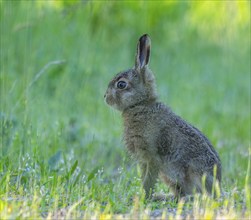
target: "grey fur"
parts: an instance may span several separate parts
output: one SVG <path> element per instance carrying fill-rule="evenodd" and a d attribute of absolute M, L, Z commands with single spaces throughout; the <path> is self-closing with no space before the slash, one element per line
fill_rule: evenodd
<path fill-rule="evenodd" d="M 211 193 L 214 180 L 214 168 L 216 165 L 216 179 L 220 187 L 221 179 L 221 164 L 219 156 L 208 139 L 196 128 L 188 123 L 171 111 L 171 109 L 158 101 L 154 76 L 148 66 L 150 55 L 150 48 L 151 44 L 149 36 L 145 34 L 139 40 L 135 62 L 135 67 L 126 71 L 117 74 L 109 84 L 105 96 L 105 100 L 108 104 L 122 112 L 122 116 L 124 121 L 124 139 L 129 152 L 139 163 L 141 168 L 143 185 L 146 193 L 146 197 L 151 198 L 157 178 L 159 177 L 173 190 L 175 197 L 190 195 L 194 192 L 201 193 L 203 188 L 202 180 L 202 176 L 205 175 L 205 187 L 208 193 Z M 128 85 L 123 89 L 117 88 L 118 81 L 124 81 Z"/>

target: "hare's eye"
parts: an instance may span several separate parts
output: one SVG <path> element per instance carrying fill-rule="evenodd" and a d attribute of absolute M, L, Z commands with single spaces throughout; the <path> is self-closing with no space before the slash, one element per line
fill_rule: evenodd
<path fill-rule="evenodd" d="M 125 81 L 118 81 L 117 83 L 117 87 L 118 89 L 122 89 L 126 88 L 127 84 Z"/>

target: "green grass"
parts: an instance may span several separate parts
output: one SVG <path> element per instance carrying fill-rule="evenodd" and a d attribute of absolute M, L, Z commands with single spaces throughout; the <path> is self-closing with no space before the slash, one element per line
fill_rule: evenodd
<path fill-rule="evenodd" d="M 173 1 L 156 3 L 152 2 L 79 2 L 59 1 L 50 5 L 42 1 L 34 3 L 25 1 L 0 1 L 0 105 L 1 134 L 0 149 L 0 219 L 29 218 L 97 218 L 103 219 L 124 218 L 151 218 L 148 216 L 163 218 L 177 218 L 190 213 L 194 218 L 201 219 L 223 218 L 228 219 L 250 218 L 250 65 L 250 2 L 246 1 L 202 3 Z M 177 113 L 203 131 L 210 139 L 220 155 L 223 168 L 223 189 L 225 196 L 217 200 L 211 199 L 204 195 L 187 204 L 170 202 L 144 202 L 144 193 L 141 187 L 140 174 L 137 164 L 128 157 L 122 141 L 122 124 L 120 114 L 106 105 L 102 99 L 109 81 L 116 73 L 132 66 L 138 37 L 144 33 L 149 33 L 152 39 L 151 68 L 156 76 L 160 99 L 167 104 Z M 157 191 L 168 193 L 168 189 L 160 181 L 157 185 Z"/>

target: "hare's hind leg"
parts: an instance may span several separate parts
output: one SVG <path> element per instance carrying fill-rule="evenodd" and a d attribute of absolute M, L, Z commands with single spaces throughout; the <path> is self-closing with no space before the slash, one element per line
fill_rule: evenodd
<path fill-rule="evenodd" d="M 177 181 L 175 182 L 170 179 L 165 173 L 161 172 L 160 177 L 165 184 L 169 187 L 171 191 L 174 195 L 175 198 L 177 198 L 185 196 L 185 194 L 186 194 L 184 190 L 181 186 Z"/>
<path fill-rule="evenodd" d="M 206 176 L 205 186 L 207 193 L 208 193 L 214 197 L 216 197 L 221 195 L 221 188 L 219 180 L 211 175 L 207 175 L 209 176 Z"/>
<path fill-rule="evenodd" d="M 198 175 L 200 174 L 194 175 L 196 174 L 191 175 L 191 179 L 193 180 L 194 190 L 195 192 L 200 193 L 207 193 L 211 196 L 214 190 L 214 194 L 215 194 L 216 189 L 213 189 L 213 187 L 215 187 L 214 183 L 215 181 L 213 175 L 209 173 L 208 173 L 204 175 Z M 214 196 L 216 195 L 213 195 Z"/>

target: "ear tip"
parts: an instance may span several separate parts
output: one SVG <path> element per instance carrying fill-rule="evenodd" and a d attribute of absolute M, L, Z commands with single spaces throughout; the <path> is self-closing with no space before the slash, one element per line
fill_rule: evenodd
<path fill-rule="evenodd" d="M 139 40 L 143 40 L 149 38 L 150 38 L 148 34 L 146 33 L 142 35 L 139 39 Z"/>
<path fill-rule="evenodd" d="M 151 41 L 149 35 L 146 33 L 139 38 L 139 42 L 143 42 L 149 45 L 150 45 Z"/>

